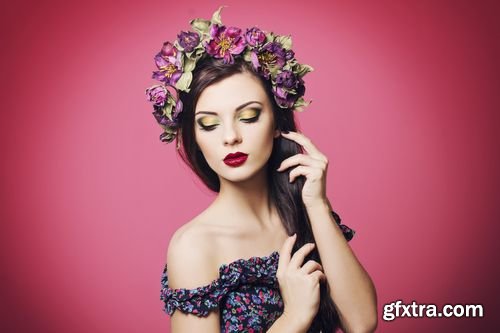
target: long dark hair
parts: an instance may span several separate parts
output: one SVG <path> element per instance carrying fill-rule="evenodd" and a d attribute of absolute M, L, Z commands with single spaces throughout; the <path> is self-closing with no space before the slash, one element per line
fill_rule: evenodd
<path fill-rule="evenodd" d="M 280 108 L 276 103 L 273 96 L 271 83 L 256 72 L 250 64 L 240 58 L 235 58 L 234 64 L 224 64 L 222 60 L 204 56 L 199 60 L 193 73 L 190 93 L 180 92 L 179 97 L 183 103 L 183 111 L 180 116 L 180 148 L 178 152 L 183 160 L 196 174 L 210 190 L 218 193 L 220 189 L 220 183 L 218 175 L 210 168 L 195 140 L 194 128 L 195 108 L 199 97 L 205 88 L 234 74 L 247 72 L 252 74 L 260 80 L 271 102 L 276 128 L 282 131 L 297 131 L 293 110 Z M 311 225 L 301 197 L 301 192 L 306 178 L 300 175 L 293 183 L 289 183 L 289 171 L 283 172 L 276 171 L 282 161 L 287 158 L 296 154 L 304 152 L 301 146 L 292 141 L 280 137 L 274 139 L 272 152 L 268 162 L 267 170 L 270 201 L 275 204 L 282 222 L 288 234 L 298 233 L 293 252 L 305 244 L 314 241 Z M 313 322 L 309 332 L 334 332 L 339 326 L 339 317 L 329 292 L 329 287 L 327 283 L 322 283 L 320 290 L 321 298 L 319 310 Z M 317 247 L 308 256 L 305 261 L 311 259 L 321 263 Z M 178 136 L 175 144 L 179 144 Z"/>

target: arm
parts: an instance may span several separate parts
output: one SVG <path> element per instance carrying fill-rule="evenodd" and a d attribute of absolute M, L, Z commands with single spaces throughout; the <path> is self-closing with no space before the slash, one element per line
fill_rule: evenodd
<path fill-rule="evenodd" d="M 342 326 L 345 332 L 373 332 L 377 325 L 377 304 L 375 288 L 371 279 L 358 260 L 345 239 L 342 232 L 331 214 L 331 205 L 329 201 L 307 206 L 306 207 L 324 271 L 330 286 L 331 296 L 338 310 Z"/>
<path fill-rule="evenodd" d="M 170 242 L 167 255 L 169 287 L 175 289 L 183 288 L 187 289 L 191 289 L 206 285 L 218 277 L 218 273 L 212 270 L 209 252 L 206 247 L 206 242 L 202 239 L 193 233 L 186 232 L 181 229 L 175 233 Z M 220 332 L 220 322 L 218 308 L 209 312 L 208 316 L 200 317 L 192 313 L 185 313 L 177 308 L 170 318 L 171 330 L 172 333 L 184 333 L 199 332 L 216 333 Z"/>
<path fill-rule="evenodd" d="M 299 324 L 294 322 L 293 318 L 289 318 L 284 314 L 277 319 L 269 329 L 266 333 L 306 333 L 308 329 L 302 328 Z"/>
<path fill-rule="evenodd" d="M 206 317 L 199 317 L 195 315 L 183 313 L 178 310 L 177 309 L 171 318 L 171 333 L 190 333 L 195 332 L 220 333 L 220 321 L 218 311 L 213 311 Z"/>

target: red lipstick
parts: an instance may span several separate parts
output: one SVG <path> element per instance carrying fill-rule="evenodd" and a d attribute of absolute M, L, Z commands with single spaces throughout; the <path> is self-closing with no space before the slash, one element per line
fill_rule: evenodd
<path fill-rule="evenodd" d="M 224 163 L 230 166 L 235 167 L 242 165 L 247 159 L 248 156 L 249 155 L 241 152 L 237 152 L 235 153 L 231 153 L 227 155 L 224 159 Z"/>

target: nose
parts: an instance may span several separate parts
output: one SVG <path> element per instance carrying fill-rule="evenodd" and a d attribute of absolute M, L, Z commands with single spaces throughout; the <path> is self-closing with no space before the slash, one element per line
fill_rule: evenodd
<path fill-rule="evenodd" d="M 233 145 L 237 143 L 241 143 L 241 136 L 240 131 L 234 126 L 230 125 L 225 127 L 223 141 L 224 141 L 224 145 Z"/>

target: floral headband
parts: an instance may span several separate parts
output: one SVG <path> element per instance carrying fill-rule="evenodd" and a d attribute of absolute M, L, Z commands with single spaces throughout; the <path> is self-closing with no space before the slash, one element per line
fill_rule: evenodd
<path fill-rule="evenodd" d="M 298 63 L 291 48 L 292 44 L 291 36 L 276 35 L 271 32 L 265 32 L 256 27 L 248 29 L 243 33 L 241 29 L 236 27 L 227 27 L 221 23 L 220 11 L 226 6 L 221 6 L 213 15 L 211 21 L 199 18 L 189 21 L 194 31 L 180 32 L 173 44 L 167 41 L 154 59 L 158 70 L 153 72 L 152 78 L 161 81 L 162 84 L 152 86 L 146 89 L 147 100 L 153 103 L 153 115 L 164 131 L 160 136 L 160 141 L 170 143 L 176 137 L 179 126 L 179 117 L 184 106 L 178 96 L 180 91 L 189 92 L 192 79 L 192 72 L 195 68 L 198 61 L 203 55 L 207 54 L 215 58 L 222 59 L 224 64 L 233 64 L 235 57 L 241 57 L 253 66 L 257 73 L 271 82 L 274 99 L 280 108 L 300 111 L 311 103 L 303 99 L 305 88 L 302 77 L 313 70 L 311 66 Z"/>

